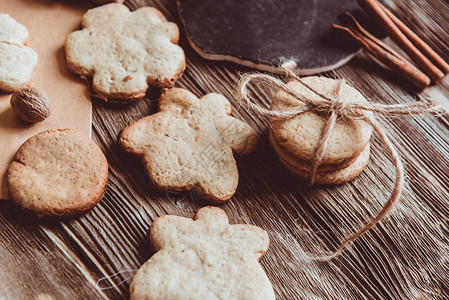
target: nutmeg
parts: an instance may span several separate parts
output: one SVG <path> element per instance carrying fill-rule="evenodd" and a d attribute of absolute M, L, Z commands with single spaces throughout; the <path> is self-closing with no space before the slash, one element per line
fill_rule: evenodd
<path fill-rule="evenodd" d="M 51 112 L 51 104 L 47 96 L 44 92 L 39 89 L 32 87 L 26 87 L 18 90 L 11 96 L 10 104 L 12 108 L 19 118 L 30 123 L 34 123 L 41 122 L 49 116 Z"/>

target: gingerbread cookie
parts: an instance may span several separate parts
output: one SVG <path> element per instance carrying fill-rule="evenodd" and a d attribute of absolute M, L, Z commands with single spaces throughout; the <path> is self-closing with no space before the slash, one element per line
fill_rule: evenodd
<path fill-rule="evenodd" d="M 366 165 L 369 159 L 369 143 L 373 129 L 365 120 L 357 119 L 339 118 L 336 122 L 335 126 L 330 135 L 322 161 L 317 171 L 316 182 L 332 184 L 345 182 L 356 178 Z M 316 150 L 322 137 L 322 133 L 327 122 L 327 116 L 311 111 L 307 111 L 291 118 L 283 120 L 270 119 L 272 127 L 270 131 L 270 142 L 283 164 L 296 175 L 305 179 L 316 154 Z M 339 87 L 339 81 L 329 78 L 313 76 L 300 79 L 307 85 L 292 80 L 287 85 L 301 96 L 310 99 L 320 99 L 319 95 L 310 90 L 306 85 L 331 98 L 336 97 Z M 272 110 L 281 111 L 290 109 L 298 105 L 299 100 L 280 90 L 274 97 L 271 106 Z M 342 87 L 341 96 L 348 103 L 368 103 L 361 93 L 346 84 Z"/>
<path fill-rule="evenodd" d="M 164 190 L 186 190 L 195 189 L 205 198 L 218 203 L 226 201 L 235 193 L 238 182 L 238 172 L 235 160 L 233 156 L 233 150 L 240 154 L 248 154 L 255 148 L 257 141 L 255 132 L 249 125 L 230 116 L 231 108 L 229 101 L 221 95 L 212 93 L 206 95 L 199 99 L 187 90 L 181 89 L 170 89 L 163 93 L 159 101 L 160 112 L 142 119 L 125 128 L 120 137 L 120 144 L 127 151 L 141 158 L 152 182 L 157 187 Z"/>
<path fill-rule="evenodd" d="M 150 228 L 149 233 L 150 242 L 156 253 L 139 269 L 130 286 L 130 300 L 145 299 L 151 300 L 182 299 L 230 299 L 261 300 L 275 299 L 271 283 L 258 262 L 269 248 L 269 238 L 267 232 L 260 228 L 252 225 L 231 225 L 224 211 L 214 207 L 205 207 L 200 209 L 194 219 L 168 215 L 160 217 L 154 221 Z"/>
<path fill-rule="evenodd" d="M 182 48 L 178 46 L 179 32 L 177 25 L 167 21 L 160 11 L 151 7 L 143 7 L 132 12 L 123 4 L 111 3 L 89 10 L 83 17 L 81 25 L 83 29 L 70 34 L 65 43 L 66 59 L 68 68 L 82 77 L 92 78 L 92 88 L 96 96 L 105 100 L 126 101 L 143 98 L 149 86 L 154 86 L 164 88 L 173 86 L 177 78 L 181 76 L 185 68 L 185 57 Z"/>
<path fill-rule="evenodd" d="M 31 212 L 40 217 L 51 216 L 69 216 L 84 213 L 96 205 L 102 197 L 105 190 L 108 178 L 108 162 L 99 148 L 93 141 L 74 130 L 68 129 L 56 129 L 42 132 L 28 139 L 19 149 L 9 167 L 7 174 L 8 191 L 11 199 L 25 210 Z"/>
<path fill-rule="evenodd" d="M 38 56 L 34 50 L 24 44 L 28 36 L 28 31 L 26 27 L 19 23 L 7 14 L 0 14 L 0 90 L 7 92 L 13 92 L 24 86 L 29 85 L 36 69 Z"/>

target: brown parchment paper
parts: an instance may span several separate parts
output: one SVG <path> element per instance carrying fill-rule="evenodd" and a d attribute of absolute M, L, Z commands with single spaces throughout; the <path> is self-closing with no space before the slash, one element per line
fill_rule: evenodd
<path fill-rule="evenodd" d="M 8 166 L 16 151 L 24 141 L 33 135 L 44 130 L 58 128 L 74 128 L 89 136 L 91 129 L 91 102 L 88 89 L 85 83 L 75 75 L 70 73 L 65 66 L 65 57 L 63 46 L 65 39 L 69 33 L 79 28 L 82 15 L 93 5 L 87 1 L 27 0 L 0 0 L 0 13 L 7 13 L 19 22 L 27 27 L 29 34 L 27 45 L 33 48 L 38 54 L 38 66 L 31 85 L 45 91 L 50 98 L 53 110 L 49 118 L 40 123 L 30 125 L 18 119 L 10 107 L 9 103 L 11 95 L 0 92 L 0 180 L 1 184 L 0 199 L 7 199 L 6 180 L 5 176 Z"/>

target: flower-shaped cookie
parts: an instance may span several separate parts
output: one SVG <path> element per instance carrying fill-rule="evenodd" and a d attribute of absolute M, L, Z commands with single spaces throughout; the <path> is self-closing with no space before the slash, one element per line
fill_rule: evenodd
<path fill-rule="evenodd" d="M 125 150 L 142 158 L 150 178 L 156 187 L 165 190 L 187 190 L 194 189 L 207 199 L 217 202 L 223 202 L 229 199 L 235 192 L 238 182 L 238 172 L 232 150 L 241 154 L 249 153 L 254 149 L 257 142 L 256 135 L 253 129 L 245 123 L 230 116 L 231 108 L 229 101 L 221 95 L 212 93 L 206 95 L 199 99 L 187 90 L 181 89 L 170 89 L 163 93 L 159 99 L 160 107 L 160 112 L 137 121 L 126 128 L 121 135 L 120 144 Z"/>
<path fill-rule="evenodd" d="M 268 249 L 269 241 L 267 233 L 260 228 L 252 225 L 230 225 L 224 211 L 218 208 L 206 207 L 199 210 L 194 220 L 176 216 L 163 216 L 155 220 L 151 226 L 149 233 L 150 241 L 156 253 L 137 272 L 130 287 L 130 300 L 139 299 L 161 300 L 166 299 L 231 299 L 262 300 L 275 299 L 271 283 L 258 262 Z"/>
<path fill-rule="evenodd" d="M 185 58 L 183 50 L 178 46 L 179 32 L 177 25 L 167 21 L 161 12 L 151 7 L 144 7 L 132 12 L 122 4 L 112 3 L 89 10 L 82 18 L 82 30 L 71 33 L 65 43 L 65 48 L 68 68 L 82 77 L 92 77 L 92 85 L 94 93 L 103 100 L 127 101 L 143 98 L 149 86 L 170 87 L 174 85 L 175 81 L 183 72 L 185 68 Z"/>
<path fill-rule="evenodd" d="M 32 49 L 24 45 L 25 41 L 28 36 L 28 31 L 26 27 L 18 23 L 7 14 L 0 14 L 0 90 L 7 92 L 13 92 L 24 86 L 28 85 L 31 81 L 31 79 L 34 74 L 37 64 L 38 54 Z"/>

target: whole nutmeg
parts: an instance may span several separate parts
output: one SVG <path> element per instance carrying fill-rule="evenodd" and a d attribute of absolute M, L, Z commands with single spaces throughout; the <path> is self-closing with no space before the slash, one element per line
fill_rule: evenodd
<path fill-rule="evenodd" d="M 51 104 L 47 96 L 44 92 L 39 89 L 32 87 L 25 87 L 16 91 L 11 97 L 10 104 L 12 108 L 19 118 L 30 123 L 36 123 L 44 120 L 50 115 L 51 111 Z"/>

